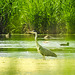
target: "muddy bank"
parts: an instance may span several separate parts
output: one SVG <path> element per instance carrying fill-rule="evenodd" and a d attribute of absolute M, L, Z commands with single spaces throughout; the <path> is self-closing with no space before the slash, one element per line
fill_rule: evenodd
<path fill-rule="evenodd" d="M 58 58 L 52 59 L 45 59 L 47 60 L 39 59 L 25 58 L 13 58 L 9 57 L 11 58 L 7 57 L 0 57 L 0 75 L 51 75 L 49 74 L 54 75 L 74 75 L 75 73 L 74 69 L 75 71 L 75 63 L 74 65 L 75 59 L 56 59 Z"/>

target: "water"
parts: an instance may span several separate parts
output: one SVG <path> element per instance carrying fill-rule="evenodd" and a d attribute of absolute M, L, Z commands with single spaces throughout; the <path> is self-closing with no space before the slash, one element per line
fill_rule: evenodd
<path fill-rule="evenodd" d="M 51 38 L 46 39 L 42 38 L 46 35 L 38 35 L 38 40 L 39 44 L 46 48 L 50 49 L 51 50 L 55 53 L 57 54 L 57 55 L 56 59 L 55 57 L 47 57 L 46 55 L 46 60 L 44 60 L 42 59 L 42 55 L 37 52 L 36 46 L 34 38 L 34 35 L 12 35 L 11 38 L 7 38 L 1 37 L 0 40 L 0 75 L 74 75 L 75 73 L 75 62 L 74 64 L 75 60 L 75 35 L 61 35 L 63 36 L 57 35 L 49 35 L 53 37 Z M 68 46 L 60 46 L 61 43 L 67 43 L 68 41 L 70 45 Z"/>

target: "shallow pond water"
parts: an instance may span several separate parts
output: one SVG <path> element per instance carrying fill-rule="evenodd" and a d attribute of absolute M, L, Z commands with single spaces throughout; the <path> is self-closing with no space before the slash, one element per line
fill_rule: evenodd
<path fill-rule="evenodd" d="M 57 55 L 56 59 L 55 57 L 46 57 L 46 60 L 44 60 L 42 59 L 42 55 L 37 52 L 36 45 L 34 38 L 34 35 L 12 35 L 11 38 L 7 38 L 1 37 L 0 40 L 0 75 L 74 75 L 75 73 L 75 62 L 74 64 L 75 60 L 75 35 L 61 35 L 63 36 L 57 35 L 49 35 L 53 37 L 51 38 L 46 39 L 42 38 L 46 35 L 38 35 L 38 40 L 39 44 L 46 48 L 50 49 L 51 50 L 55 53 L 57 54 Z M 61 43 L 66 43 L 69 42 L 69 46 L 60 46 Z"/>

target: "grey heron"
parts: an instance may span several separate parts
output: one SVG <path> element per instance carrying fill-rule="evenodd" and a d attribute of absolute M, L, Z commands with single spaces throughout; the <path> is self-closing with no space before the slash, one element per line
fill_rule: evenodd
<path fill-rule="evenodd" d="M 40 45 L 39 44 L 37 40 L 37 32 L 30 31 L 29 33 L 35 34 L 35 40 L 37 49 L 40 54 L 41 52 L 41 54 L 43 57 L 44 60 L 46 55 L 47 56 L 57 57 L 57 55 L 48 49 L 44 48 Z"/>

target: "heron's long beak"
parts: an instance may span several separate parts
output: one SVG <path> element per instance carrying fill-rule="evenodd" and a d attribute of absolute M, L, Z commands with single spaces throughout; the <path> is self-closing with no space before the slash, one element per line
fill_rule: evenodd
<path fill-rule="evenodd" d="M 26 32 L 30 34 L 35 34 L 37 32 L 31 31 Z"/>
<path fill-rule="evenodd" d="M 29 32 L 29 34 L 33 32 L 31 31 L 27 31 L 28 34 Z"/>
<path fill-rule="evenodd" d="M 36 32 L 30 31 L 29 32 L 29 33 L 34 34 Z"/>

